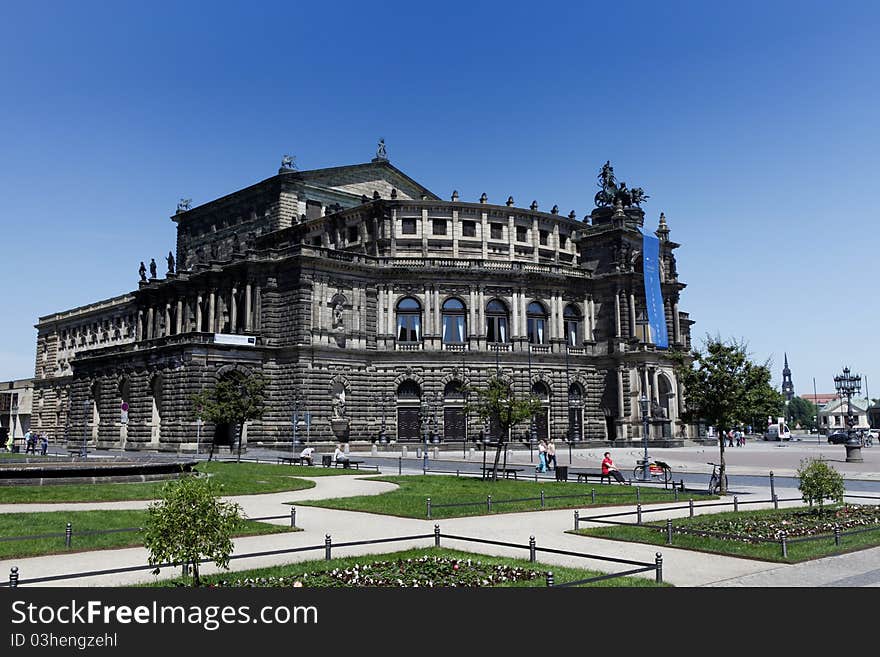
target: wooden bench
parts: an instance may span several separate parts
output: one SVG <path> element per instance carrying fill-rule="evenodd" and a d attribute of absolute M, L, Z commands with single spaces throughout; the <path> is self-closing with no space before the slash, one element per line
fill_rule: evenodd
<path fill-rule="evenodd" d="M 298 456 L 286 456 L 282 457 L 277 457 L 277 464 L 302 465 L 308 464 L 311 465 L 315 462 L 308 463 L 304 457 Z"/>
<path fill-rule="evenodd" d="M 524 471 L 524 468 L 518 467 L 503 467 L 499 466 L 496 471 L 502 476 L 509 479 L 511 474 L 516 481 L 518 473 Z M 482 466 L 483 479 L 490 477 L 495 469 L 493 466 Z"/>
<path fill-rule="evenodd" d="M 322 465 L 325 467 L 339 467 L 348 468 L 353 467 L 356 469 L 360 469 L 360 465 L 366 463 L 362 460 L 351 459 L 345 460 L 333 460 L 332 455 L 324 455 L 322 458 Z"/>
<path fill-rule="evenodd" d="M 607 479 L 607 483 L 612 483 L 613 477 L 609 474 L 603 474 L 600 468 L 569 468 L 568 472 L 569 476 L 576 476 L 577 483 L 587 483 L 591 480 L 598 480 L 600 484 L 605 482 Z"/>

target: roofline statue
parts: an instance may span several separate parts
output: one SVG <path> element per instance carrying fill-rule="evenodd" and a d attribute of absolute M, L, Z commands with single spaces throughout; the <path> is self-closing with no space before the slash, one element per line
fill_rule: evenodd
<path fill-rule="evenodd" d="M 598 177 L 598 186 L 601 190 L 594 196 L 594 201 L 597 207 L 614 207 L 619 204 L 622 208 L 633 207 L 640 207 L 641 203 L 650 198 L 640 186 L 628 189 L 625 182 L 617 183 L 614 172 L 609 159 L 603 166 Z"/>

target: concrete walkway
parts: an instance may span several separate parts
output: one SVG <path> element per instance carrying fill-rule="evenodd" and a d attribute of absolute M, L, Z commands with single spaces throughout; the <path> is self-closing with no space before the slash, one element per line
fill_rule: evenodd
<path fill-rule="evenodd" d="M 235 539 L 235 554 L 324 545 L 325 535 L 331 535 L 333 543 L 432 534 L 436 521 L 443 534 L 480 538 L 527 545 L 531 535 L 535 537 L 541 567 L 552 569 L 553 565 L 579 566 L 615 573 L 629 567 L 597 560 L 593 561 L 540 552 L 543 547 L 653 563 L 657 551 L 662 553 L 665 582 L 684 587 L 764 587 L 880 586 L 880 548 L 793 565 L 784 565 L 699 553 L 665 546 L 659 547 L 565 534 L 573 525 L 573 510 L 554 510 L 428 521 L 297 505 L 297 524 L 304 531 Z M 240 503 L 249 517 L 288 516 L 272 522 L 289 525 L 289 502 L 381 493 L 394 488 L 393 484 L 368 480 L 369 472 L 361 476 L 316 477 L 314 489 L 228 498 Z M 21 580 L 78 572 L 146 565 L 147 551 L 141 547 L 5 560 L 0 561 L 0 577 L 5 580 L 12 566 L 18 567 Z M 751 445 L 727 450 L 740 462 L 730 468 L 755 469 L 755 474 L 766 474 L 768 465 L 782 475 L 783 465 L 774 466 L 774 451 L 784 450 L 790 460 L 798 450 Z M 147 570 L 52 581 L 34 586 L 115 586 L 149 582 L 157 579 Z M 146 508 L 148 501 L 131 502 L 0 505 L 0 512 Z M 291 554 L 232 559 L 230 567 L 239 570 L 324 557 L 322 549 Z M 434 545 L 432 539 L 332 549 L 335 556 L 388 552 L 411 547 Z M 528 558 L 528 551 L 444 539 L 442 545 L 475 552 Z M 695 447 L 688 450 L 669 450 L 675 457 L 665 457 L 676 467 L 697 467 L 707 455 Z M 619 449 L 613 454 L 623 467 L 631 456 Z M 769 499 L 769 491 L 757 488 L 745 492 Z M 558 450 L 559 464 L 568 464 L 568 453 Z M 780 497 L 796 496 L 796 490 L 776 490 Z M 676 512 L 664 512 L 662 518 L 688 514 L 686 509 Z M 217 571 L 213 565 L 202 564 L 203 574 Z M 651 449 L 651 455 L 664 461 L 661 450 Z M 159 577 L 166 578 L 177 574 L 166 569 Z M 609 513 L 634 507 L 604 508 Z M 876 475 L 876 471 L 865 469 L 866 479 Z M 396 467 L 382 470 L 396 474 Z M 584 462 L 594 456 L 582 454 Z M 718 455 L 715 447 L 710 456 Z"/>

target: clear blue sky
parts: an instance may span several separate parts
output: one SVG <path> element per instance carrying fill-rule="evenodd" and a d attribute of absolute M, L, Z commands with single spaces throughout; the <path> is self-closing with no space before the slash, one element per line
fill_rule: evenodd
<path fill-rule="evenodd" d="M 4 246 L 0 260 L 0 380 L 33 376 L 36 317 L 126 292 L 136 287 L 138 262 L 154 256 L 159 264 L 176 242 L 171 216 L 181 196 L 200 204 L 271 176 L 286 152 L 304 169 L 364 162 L 374 156 L 377 139 L 384 136 L 391 162 L 444 198 L 457 188 L 463 199 L 517 200 L 584 216 L 591 208 L 598 168 L 610 158 L 619 179 L 646 189 L 650 226 L 664 210 L 678 250 L 679 275 L 688 284 L 680 307 L 696 319 L 695 338 L 708 334 L 747 341 L 755 360 L 771 359 L 776 384 L 787 350 L 797 393 L 833 390 L 833 377 L 845 364 L 867 377 L 871 396 L 880 397 L 877 196 L 880 152 L 878 133 L 878 3 L 874 2 L 479 2 L 413 3 L 276 3 L 6 2 L 0 32 L 0 218 Z"/>

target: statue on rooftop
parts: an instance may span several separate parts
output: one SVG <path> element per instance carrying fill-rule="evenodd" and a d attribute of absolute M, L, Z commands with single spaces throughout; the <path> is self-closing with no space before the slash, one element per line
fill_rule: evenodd
<path fill-rule="evenodd" d="M 174 273 L 175 269 L 175 260 L 172 252 L 170 250 L 166 259 L 168 269 L 167 273 Z"/>
<path fill-rule="evenodd" d="M 623 208 L 638 206 L 649 197 L 640 186 L 628 190 L 625 182 L 617 183 L 610 161 L 606 161 L 602 168 L 598 177 L 600 190 L 593 199 L 597 207 L 614 207 L 619 205 Z"/>
<path fill-rule="evenodd" d="M 140 279 L 143 283 L 147 280 L 146 273 L 146 269 L 145 265 L 143 261 L 141 261 L 140 264 L 139 271 Z"/>
<path fill-rule="evenodd" d="M 376 157 L 377 159 L 386 160 L 387 158 L 386 148 L 384 138 L 380 138 L 377 146 Z"/>
<path fill-rule="evenodd" d="M 157 266 L 154 258 L 151 258 L 151 261 L 149 266 L 150 274 L 150 278 L 156 278 L 157 274 Z"/>

